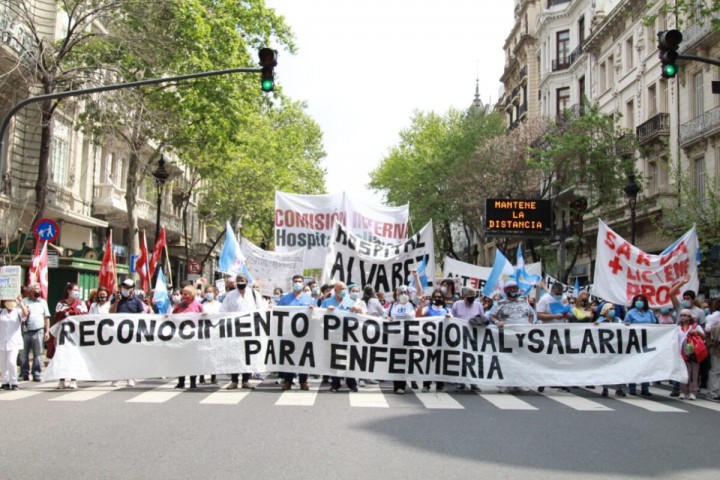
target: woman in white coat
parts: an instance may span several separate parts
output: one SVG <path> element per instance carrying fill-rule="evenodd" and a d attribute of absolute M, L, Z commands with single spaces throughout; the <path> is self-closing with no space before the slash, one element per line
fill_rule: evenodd
<path fill-rule="evenodd" d="M 16 300 L 4 300 L 0 312 L 0 373 L 2 376 L 2 388 L 8 390 L 19 390 L 18 381 L 17 360 L 19 352 L 23 347 L 23 341 L 21 327 L 23 320 L 27 318 L 28 314 L 27 308 L 23 304 L 20 297 Z"/>

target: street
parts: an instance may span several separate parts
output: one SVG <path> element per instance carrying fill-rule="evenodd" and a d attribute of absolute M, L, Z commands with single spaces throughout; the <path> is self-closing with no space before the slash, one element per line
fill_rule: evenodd
<path fill-rule="evenodd" d="M 0 452 L 0 479 L 19 479 L 51 474 L 55 479 L 110 478 L 278 478 L 481 478 L 717 478 L 720 462 L 716 445 L 720 423 L 720 403 L 703 400 L 683 401 L 669 398 L 667 385 L 652 388 L 653 398 L 599 396 L 600 389 L 575 388 L 569 393 L 549 388 L 541 395 L 535 391 L 506 395 L 488 387 L 479 392 L 421 393 L 410 390 L 404 397 L 393 394 L 391 381 L 361 388 L 359 393 L 329 392 L 329 386 L 311 379 L 311 390 L 283 392 L 273 378 L 254 382 L 257 390 L 225 390 L 227 376 L 221 375 L 218 385 L 201 386 L 195 391 L 173 389 L 177 379 L 139 380 L 136 388 L 111 387 L 109 382 L 81 382 L 78 390 L 55 390 L 56 382 L 39 383 L 23 382 L 19 391 L 0 393 L 4 444 Z"/>

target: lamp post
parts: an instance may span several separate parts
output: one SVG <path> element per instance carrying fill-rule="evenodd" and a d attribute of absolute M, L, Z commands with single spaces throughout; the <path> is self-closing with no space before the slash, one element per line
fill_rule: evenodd
<path fill-rule="evenodd" d="M 635 174 L 627 174 L 628 182 L 624 188 L 624 191 L 628 199 L 631 217 L 631 244 L 635 246 L 636 240 L 636 208 L 637 196 L 641 189 L 639 185 L 635 181 Z"/>
<path fill-rule="evenodd" d="M 165 162 L 164 155 L 161 154 L 157 168 L 151 173 L 155 179 L 157 190 L 157 205 L 156 222 L 155 241 L 156 243 L 160 235 L 161 223 L 161 218 L 162 196 L 166 182 L 170 175 L 170 174 L 165 168 Z M 155 273 L 152 283 L 154 286 L 157 276 L 157 274 L 163 263 L 162 255 L 159 259 L 157 259 Z"/>

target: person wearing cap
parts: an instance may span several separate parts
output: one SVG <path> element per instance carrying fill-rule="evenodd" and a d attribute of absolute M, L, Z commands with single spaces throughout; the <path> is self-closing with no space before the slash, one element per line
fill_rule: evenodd
<path fill-rule="evenodd" d="M 122 282 L 120 290 L 116 294 L 108 312 L 113 313 L 144 313 L 145 309 L 143 303 L 135 294 L 135 284 L 133 280 L 128 278 Z"/>
<path fill-rule="evenodd" d="M 517 283 L 513 280 L 508 280 L 504 285 L 503 291 L 504 291 L 506 298 L 499 301 L 497 309 L 491 313 L 491 322 L 499 328 L 503 328 L 505 324 L 531 324 L 534 318 L 534 314 L 533 310 L 527 302 L 521 299 L 521 295 Z"/>
<path fill-rule="evenodd" d="M 613 323 L 622 322 L 622 318 L 616 316 L 616 312 L 615 305 L 609 302 L 603 304 L 598 317 L 594 320 L 593 324 L 597 326 L 601 323 Z M 609 388 L 615 388 L 615 395 L 619 397 L 627 397 L 626 393 L 622 390 L 622 384 L 616 385 L 603 385 L 601 396 L 607 397 L 609 393 Z"/>
<path fill-rule="evenodd" d="M 536 313 L 538 321 L 544 324 L 565 323 L 565 322 L 569 315 L 569 310 L 561 313 L 553 313 L 553 305 L 556 311 L 559 311 L 562 305 L 564 285 L 559 282 L 555 282 L 552 286 L 550 292 L 545 293 L 540 299 L 537 304 Z"/>

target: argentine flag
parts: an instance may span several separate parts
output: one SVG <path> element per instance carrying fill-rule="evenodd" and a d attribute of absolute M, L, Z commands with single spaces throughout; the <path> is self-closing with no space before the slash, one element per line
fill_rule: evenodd
<path fill-rule="evenodd" d="M 248 270 L 246 260 L 242 252 L 238 241 L 233 230 L 228 222 L 226 222 L 226 232 L 225 241 L 220 255 L 219 262 L 218 271 L 231 275 L 237 275 L 241 274 L 246 276 L 249 283 L 253 282 L 252 276 Z"/>
<path fill-rule="evenodd" d="M 153 296 L 154 303 L 157 309 L 157 313 L 162 314 L 170 313 L 170 302 L 167 285 L 162 269 L 159 269 L 158 273 Z"/>
<path fill-rule="evenodd" d="M 491 273 L 486 282 L 482 292 L 485 296 L 490 297 L 498 293 L 502 295 L 505 282 L 511 279 L 515 279 L 515 270 L 509 261 L 498 248 L 496 252 L 494 264 Z"/>
<path fill-rule="evenodd" d="M 522 247 L 522 243 L 518 247 L 515 271 L 515 279 L 522 296 L 528 295 L 532 288 L 541 281 L 542 277 L 539 275 L 534 275 L 530 274 L 526 271 Z"/>

